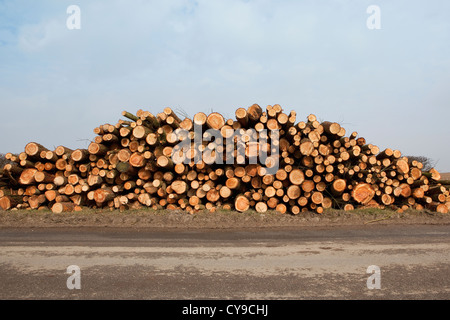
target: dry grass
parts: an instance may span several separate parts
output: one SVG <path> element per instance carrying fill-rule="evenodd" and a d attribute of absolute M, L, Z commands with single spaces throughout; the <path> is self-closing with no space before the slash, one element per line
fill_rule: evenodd
<path fill-rule="evenodd" d="M 450 173 L 440 173 L 441 175 L 441 179 L 444 180 L 450 180 Z"/>
<path fill-rule="evenodd" d="M 0 228 L 12 228 L 79 227 L 96 227 L 131 228 L 135 229 L 146 228 L 155 228 L 161 230 L 184 229 L 257 229 L 309 227 L 362 226 L 377 224 L 450 224 L 450 214 L 441 214 L 425 210 L 421 211 L 408 210 L 402 213 L 398 213 L 394 211 L 369 208 L 350 211 L 336 210 L 326 210 L 322 215 L 311 212 L 301 213 L 297 215 L 284 214 L 274 211 L 259 213 L 253 210 L 244 213 L 222 210 L 212 213 L 206 211 L 190 214 L 182 211 L 168 210 L 151 210 L 145 209 L 124 211 L 112 210 L 114 211 L 88 209 L 78 212 L 55 214 L 48 210 L 32 211 L 28 210 L 6 211 L 0 211 Z"/>

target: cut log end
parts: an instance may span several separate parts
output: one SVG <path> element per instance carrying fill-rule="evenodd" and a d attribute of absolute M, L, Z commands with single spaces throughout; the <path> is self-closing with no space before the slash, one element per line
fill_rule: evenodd
<path fill-rule="evenodd" d="M 235 209 L 240 212 L 244 212 L 250 209 L 250 202 L 248 198 L 246 196 L 242 195 L 238 195 L 235 200 Z"/>
<path fill-rule="evenodd" d="M 373 188 L 370 184 L 363 183 L 359 183 L 353 188 L 352 192 L 352 196 L 355 201 L 364 205 L 371 201 L 375 194 L 375 190 Z"/>

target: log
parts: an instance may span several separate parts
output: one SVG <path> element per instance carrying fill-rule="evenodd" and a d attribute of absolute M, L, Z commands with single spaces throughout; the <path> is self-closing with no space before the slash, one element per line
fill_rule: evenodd
<path fill-rule="evenodd" d="M 407 160 L 403 159 L 400 159 L 396 161 L 395 164 L 397 168 L 397 171 L 402 174 L 407 174 L 409 171 L 410 170 L 409 165 Z"/>
<path fill-rule="evenodd" d="M 58 202 L 54 204 L 51 209 L 53 213 L 57 213 L 70 212 L 74 211 L 76 206 L 73 202 Z"/>
<path fill-rule="evenodd" d="M 88 176 L 87 183 L 90 187 L 99 186 L 103 183 L 103 179 L 100 177 L 102 176 L 96 175 L 91 174 Z"/>
<path fill-rule="evenodd" d="M 8 210 L 15 207 L 19 204 L 22 203 L 22 197 L 18 196 L 14 196 L 8 195 L 10 196 L 4 196 L 0 198 L 0 208 L 4 210 Z"/>
<path fill-rule="evenodd" d="M 257 202 L 255 206 L 255 210 L 260 213 L 262 213 L 267 212 L 268 208 L 267 204 L 264 202 Z"/>
<path fill-rule="evenodd" d="M 187 185 L 185 181 L 177 180 L 173 182 L 172 181 L 171 187 L 175 193 L 176 192 L 178 194 L 183 194 L 187 192 Z"/>
<path fill-rule="evenodd" d="M 427 204 L 426 203 L 425 207 L 439 213 L 445 214 L 449 213 L 449 209 L 448 206 L 445 205 L 447 204 L 435 202 L 432 202 Z"/>
<path fill-rule="evenodd" d="M 337 123 L 333 122 L 325 121 L 321 123 L 321 124 L 324 130 L 327 134 L 336 135 L 338 135 L 341 130 L 341 126 Z"/>
<path fill-rule="evenodd" d="M 173 167 L 173 163 L 170 158 L 169 158 L 165 156 L 161 156 L 157 158 L 157 166 L 161 168 L 172 169 Z"/>
<path fill-rule="evenodd" d="M 220 196 L 225 199 L 230 197 L 232 193 L 231 189 L 226 186 L 222 186 L 219 191 Z"/>
<path fill-rule="evenodd" d="M 239 189 L 241 185 L 240 183 L 240 179 L 239 179 L 235 177 L 230 177 L 232 178 L 227 179 L 225 184 L 227 185 L 225 186 L 232 190 L 235 189 Z"/>
<path fill-rule="evenodd" d="M 24 170 L 23 170 L 18 180 L 18 182 L 22 185 L 30 185 L 36 182 L 34 177 L 38 170 L 33 168 L 28 168 Z"/>
<path fill-rule="evenodd" d="M 297 185 L 292 185 L 290 186 L 289 186 L 286 193 L 289 198 L 291 199 L 295 199 L 299 198 L 301 194 L 301 190 L 299 186 Z"/>
<path fill-rule="evenodd" d="M 322 204 L 324 198 L 322 193 L 317 191 L 312 193 L 311 198 L 312 203 L 319 205 Z"/>
<path fill-rule="evenodd" d="M 42 151 L 48 151 L 48 149 L 43 146 L 42 145 L 35 142 L 29 142 L 25 147 L 25 152 L 28 156 L 33 157 L 38 157 Z"/>
<path fill-rule="evenodd" d="M 71 159 L 76 162 L 81 162 L 87 160 L 89 157 L 89 151 L 85 149 L 77 149 L 71 153 Z"/>
<path fill-rule="evenodd" d="M 94 195 L 94 201 L 97 203 L 102 204 L 109 201 L 113 200 L 115 196 L 115 193 L 109 188 L 103 188 L 95 190 Z"/>
<path fill-rule="evenodd" d="M 53 179 L 53 183 L 57 186 L 61 186 L 65 185 L 68 181 L 67 177 L 63 176 L 55 176 L 54 181 Z"/>
<path fill-rule="evenodd" d="M 34 174 L 34 178 L 35 182 L 40 183 L 51 183 L 54 181 L 55 177 L 54 175 L 44 171 L 40 171 L 42 172 L 37 172 Z"/>
<path fill-rule="evenodd" d="M 146 159 L 142 153 L 136 152 L 132 154 L 129 159 L 129 162 L 131 166 L 139 168 L 144 167 L 146 163 Z"/>
<path fill-rule="evenodd" d="M 195 113 L 193 120 L 194 125 L 200 126 L 203 127 L 206 123 L 207 119 L 207 115 L 205 113 L 201 112 L 200 112 L 196 114 Z"/>
<path fill-rule="evenodd" d="M 332 192 L 334 195 L 338 195 L 342 194 L 345 190 L 347 186 L 347 184 L 346 180 L 342 179 L 337 179 L 333 181 L 331 188 Z"/>
<path fill-rule="evenodd" d="M 250 209 L 250 202 L 248 198 L 244 195 L 241 194 L 236 197 L 234 207 L 235 205 L 235 209 L 240 212 L 244 212 Z"/>
<path fill-rule="evenodd" d="M 248 119 L 253 123 L 258 122 L 263 112 L 262 108 L 257 104 L 254 104 L 247 109 Z"/>
<path fill-rule="evenodd" d="M 422 175 L 433 180 L 437 181 L 441 180 L 441 176 L 439 172 L 435 169 L 433 168 L 426 172 L 422 172 Z"/>
<path fill-rule="evenodd" d="M 293 169 L 289 174 L 289 180 L 292 184 L 297 185 L 301 185 L 305 179 L 305 177 L 303 171 L 299 169 Z"/>
<path fill-rule="evenodd" d="M 45 192 L 45 196 L 47 200 L 48 201 L 50 202 L 55 201 L 56 198 L 59 194 L 59 192 L 55 190 L 48 190 L 46 191 Z"/>
<path fill-rule="evenodd" d="M 248 114 L 246 109 L 244 108 L 239 108 L 235 111 L 235 115 L 238 122 L 244 127 L 246 127 L 248 124 Z"/>
<path fill-rule="evenodd" d="M 40 194 L 42 195 L 35 195 L 31 196 L 28 198 L 28 202 L 30 206 L 31 209 L 38 209 L 41 205 L 42 204 L 46 202 L 47 200 L 45 196 L 45 195 Z"/>
<path fill-rule="evenodd" d="M 16 164 L 11 163 L 7 163 L 3 168 L 4 171 L 8 171 L 9 174 L 12 175 L 16 176 L 21 174 L 23 172 L 24 168 L 21 167 Z"/>
<path fill-rule="evenodd" d="M 375 191 L 372 186 L 372 185 L 365 183 L 360 183 L 353 187 L 352 194 L 352 198 L 359 203 L 363 204 L 364 205 L 371 201 L 370 200 L 375 196 Z"/>
<path fill-rule="evenodd" d="M 148 134 L 149 134 L 153 131 L 151 129 L 145 126 L 141 125 L 137 126 L 133 129 L 132 134 L 135 138 L 140 139 L 144 139 L 146 138 Z"/>
<path fill-rule="evenodd" d="M 219 191 L 218 191 L 215 189 L 211 189 L 207 192 L 206 196 L 207 200 L 212 203 L 215 203 L 220 200 L 220 196 Z"/>
<path fill-rule="evenodd" d="M 219 130 L 225 125 L 225 120 L 221 114 L 216 112 L 213 112 L 207 116 L 206 123 L 210 129 Z"/>
<path fill-rule="evenodd" d="M 315 184 L 313 180 L 304 180 L 302 184 L 301 183 L 301 187 L 304 193 L 308 193 L 312 192 L 315 188 Z"/>

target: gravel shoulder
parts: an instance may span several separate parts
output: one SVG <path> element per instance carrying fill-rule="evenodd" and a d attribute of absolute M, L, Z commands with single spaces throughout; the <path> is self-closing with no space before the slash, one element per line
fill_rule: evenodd
<path fill-rule="evenodd" d="M 394 211 L 375 209 L 371 208 L 351 211 L 329 210 L 320 215 L 312 212 L 301 213 L 297 215 L 285 214 L 274 212 L 259 213 L 255 211 L 250 211 L 243 213 L 233 211 L 201 212 L 190 214 L 180 211 L 129 210 L 124 212 L 104 210 L 87 210 L 76 212 L 56 214 L 49 211 L 0 211 L 0 228 L 82 228 L 86 227 L 115 228 L 129 228 L 133 229 L 150 228 L 175 230 L 176 229 L 252 229 L 257 228 L 262 229 L 281 228 L 351 226 L 382 225 L 446 225 L 450 224 L 450 214 L 443 214 L 427 211 L 416 211 L 410 210 L 400 213 Z"/>

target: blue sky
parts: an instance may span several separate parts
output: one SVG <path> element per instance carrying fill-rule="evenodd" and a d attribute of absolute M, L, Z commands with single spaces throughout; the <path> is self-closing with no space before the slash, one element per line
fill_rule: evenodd
<path fill-rule="evenodd" d="M 72 148 L 87 147 L 88 141 L 94 138 L 93 128 L 104 123 L 116 123 L 124 109 L 133 112 L 141 108 L 157 113 L 167 106 L 184 111 L 192 117 L 197 112 L 218 111 L 228 118 L 234 118 L 234 109 L 257 103 L 264 107 L 278 103 L 287 111 L 296 110 L 299 122 L 313 112 L 319 119 L 339 122 L 349 132 L 356 131 L 368 141 L 382 148 L 388 147 L 400 150 L 405 155 L 427 156 L 437 162 L 436 169 L 450 173 L 450 149 L 448 145 L 450 112 L 450 1 L 349 0 L 307 1 L 251 1 L 229 0 L 190 1 L 186 0 L 160 1 L 95 1 L 0 1 L 0 104 L 2 119 L 0 130 L 0 152 L 21 152 L 28 141 L 36 141 L 52 149 L 60 144 Z M 77 4 L 81 11 L 81 30 L 70 30 L 66 28 L 67 6 Z M 378 5 L 381 11 L 381 30 L 369 30 L 366 25 L 368 5 Z"/>

